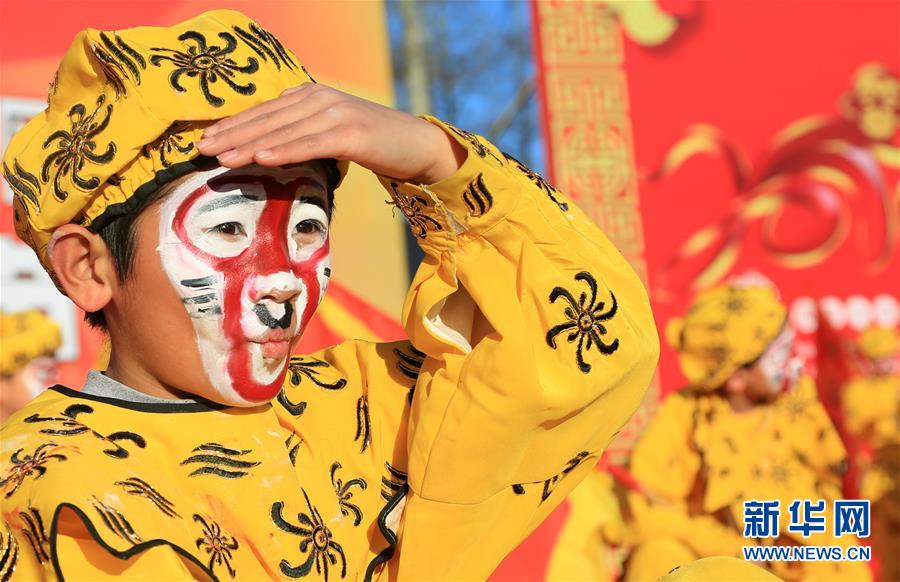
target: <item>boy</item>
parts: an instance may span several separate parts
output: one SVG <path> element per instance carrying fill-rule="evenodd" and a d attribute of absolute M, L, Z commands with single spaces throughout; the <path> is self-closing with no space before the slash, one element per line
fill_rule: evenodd
<path fill-rule="evenodd" d="M 629 469 L 643 491 L 628 494 L 638 544 L 626 565 L 626 580 L 653 579 L 680 565 L 709 556 L 741 556 L 742 547 L 758 543 L 828 545 L 856 543 L 852 536 L 835 539 L 830 531 L 805 537 L 789 530 L 789 508 L 794 499 L 826 500 L 828 512 L 840 494 L 840 477 L 846 454 L 841 442 L 817 396 L 815 384 L 808 376 L 799 376 L 800 368 L 792 354 L 793 333 L 787 321 L 787 312 L 770 283 L 751 273 L 699 295 L 683 319 L 673 321 L 665 334 L 678 353 L 680 366 L 691 386 L 668 397 L 633 452 Z M 771 562 L 765 566 L 783 580 L 870 579 L 866 564 L 857 562 L 788 562 Z M 776 539 L 745 539 L 743 502 L 751 500 L 780 500 L 780 536 Z"/>
<path fill-rule="evenodd" d="M 317 85 L 276 38 L 240 13 L 216 10 L 170 28 L 138 28 L 115 32 L 85 31 L 76 38 L 51 88 L 48 108 L 13 138 L 3 169 L 14 190 L 17 229 L 67 295 L 109 333 L 112 349 L 108 371 L 90 374 L 82 393 L 56 386 L 6 423 L 2 442 L 3 573 L 94 578 L 106 575 L 162 577 L 482 579 L 567 494 L 638 405 L 654 370 L 658 345 L 646 294 L 633 270 L 588 219 L 543 179 L 481 139 L 434 119 L 420 119 Z M 407 218 L 426 255 L 412 286 L 403 315 L 410 341 L 381 345 L 350 341 L 311 356 L 288 357 L 325 290 L 330 274 L 328 235 L 333 191 L 351 160 L 379 174 L 389 195 Z"/>

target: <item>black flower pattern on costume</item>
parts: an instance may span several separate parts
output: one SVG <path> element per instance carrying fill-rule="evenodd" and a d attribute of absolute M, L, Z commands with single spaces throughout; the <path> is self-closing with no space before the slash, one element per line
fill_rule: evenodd
<path fill-rule="evenodd" d="M 142 147 L 142 157 L 150 158 L 155 151 L 163 167 L 168 168 L 173 164 L 169 159 L 170 156 L 180 154 L 185 155 L 191 153 L 194 149 L 194 142 L 185 142 L 185 136 L 180 135 L 190 129 L 190 124 L 182 121 L 177 121 L 167 128 L 163 134 L 151 143 Z"/>
<path fill-rule="evenodd" d="M 360 525 L 363 515 L 359 507 L 350 502 L 353 496 L 352 487 L 359 487 L 360 490 L 364 490 L 368 487 L 365 480 L 361 478 L 355 478 L 351 479 L 345 483 L 342 479 L 336 476 L 336 472 L 343 467 L 339 462 L 333 462 L 330 472 L 332 485 L 338 498 L 341 513 L 345 516 L 353 515 L 353 525 L 356 526 Z"/>
<path fill-rule="evenodd" d="M 43 520 L 38 510 L 32 507 L 26 512 L 20 512 L 19 515 L 24 524 L 22 531 L 25 536 L 31 545 L 37 559 L 40 565 L 50 561 L 50 544 L 44 527 Z"/>
<path fill-rule="evenodd" d="M 250 22 L 246 29 L 233 25 L 233 31 L 243 41 L 265 62 L 271 61 L 279 71 L 283 65 L 294 70 L 298 66 L 288 51 L 274 35 L 254 22 Z"/>
<path fill-rule="evenodd" d="M 202 536 L 196 540 L 196 548 L 209 555 L 208 569 L 215 574 L 215 567 L 225 566 L 230 578 L 235 578 L 236 570 L 231 566 L 232 552 L 239 548 L 239 543 L 235 538 L 226 532 L 212 519 L 207 519 L 198 514 L 194 514 L 192 519 L 202 525 Z"/>
<path fill-rule="evenodd" d="M 499 162 L 501 161 L 493 152 L 493 151 L 484 144 L 473 134 L 448 123 L 444 123 L 451 131 L 464 140 L 472 147 L 473 152 L 481 158 L 485 158 L 489 156 Z"/>
<path fill-rule="evenodd" d="M 483 178 L 483 174 L 479 173 L 469 184 L 463 193 L 463 201 L 467 208 L 471 216 L 476 217 L 484 216 L 493 206 L 493 197 L 486 185 Z"/>
<path fill-rule="evenodd" d="M 415 236 L 423 239 L 427 237 L 428 230 L 433 230 L 438 231 L 443 229 L 439 222 L 422 212 L 429 204 L 427 199 L 418 195 L 411 195 L 400 192 L 398 184 L 391 182 L 390 185 L 392 189 L 392 201 L 386 203 L 393 204 L 404 214 L 414 231 Z"/>
<path fill-rule="evenodd" d="M 304 440 L 297 433 L 291 432 L 285 441 L 285 445 L 288 450 L 289 458 L 292 466 L 296 466 L 296 459 L 299 452 L 300 446 Z"/>
<path fill-rule="evenodd" d="M 175 518 L 180 516 L 175 509 L 175 505 L 145 481 L 136 477 L 131 477 L 122 481 L 115 482 L 115 485 L 122 487 L 128 494 L 146 498 L 166 516 Z"/>
<path fill-rule="evenodd" d="M 102 451 L 108 456 L 119 459 L 123 459 L 129 457 L 130 452 L 118 443 L 122 441 L 127 441 L 142 449 L 146 447 L 146 440 L 138 434 L 128 431 L 118 431 L 105 436 L 92 429 L 76 418 L 80 415 L 93 413 L 93 408 L 85 404 L 74 404 L 69 406 L 58 416 L 43 417 L 38 414 L 31 415 L 23 421 L 27 423 L 53 423 L 52 426 L 40 429 L 40 433 L 55 436 L 62 436 L 66 437 L 89 433 L 95 437 L 108 443 L 112 447 Z"/>
<path fill-rule="evenodd" d="M 364 452 L 371 443 L 371 422 L 367 394 L 363 394 L 358 400 L 356 413 L 357 419 L 357 430 L 354 438 L 354 442 L 361 440 L 360 454 Z"/>
<path fill-rule="evenodd" d="M 95 496 L 92 500 L 93 506 L 100 516 L 103 523 L 116 535 L 133 544 L 138 544 L 143 542 L 142 537 L 138 535 L 131 524 L 124 515 L 115 508 L 98 500 Z"/>
<path fill-rule="evenodd" d="M 201 465 L 189 474 L 190 477 L 209 475 L 230 479 L 240 478 L 249 474 L 250 469 L 260 464 L 260 461 L 253 461 L 247 460 L 246 456 L 252 453 L 252 449 L 233 449 L 217 443 L 204 443 L 194 448 L 191 455 L 181 462 L 182 466 L 194 464 Z"/>
<path fill-rule="evenodd" d="M 19 556 L 19 549 L 18 542 L 8 525 L 4 524 L 6 531 L 0 535 L 0 582 L 8 582 L 12 577 L 15 572 Z"/>
<path fill-rule="evenodd" d="M 260 68 L 256 58 L 248 57 L 246 65 L 240 65 L 229 56 L 237 46 L 237 41 L 233 35 L 227 32 L 221 32 L 217 35 L 225 42 L 224 46 L 208 45 L 204 35 L 196 31 L 187 31 L 179 36 L 178 40 L 188 44 L 186 50 L 180 51 L 175 49 L 155 47 L 152 50 L 158 53 L 150 57 L 150 62 L 159 68 L 164 60 L 170 62 L 175 66 L 169 76 L 169 83 L 177 92 L 188 92 L 179 82 L 182 76 L 198 79 L 199 87 L 208 103 L 216 107 L 222 106 L 225 102 L 222 98 L 212 93 L 210 86 L 216 83 L 220 80 L 237 93 L 243 95 L 250 95 L 256 92 L 256 84 L 249 82 L 243 86 L 234 80 L 237 74 L 253 74 Z"/>
<path fill-rule="evenodd" d="M 385 462 L 386 475 L 382 477 L 382 484 L 381 497 L 386 501 L 391 501 L 393 497 L 404 490 L 408 482 L 408 474 L 394 467 L 389 463 Z"/>
<path fill-rule="evenodd" d="M 315 563 L 317 573 L 327 582 L 329 573 L 329 565 L 336 566 L 339 558 L 341 563 L 341 578 L 346 577 L 346 559 L 341 545 L 334 541 L 331 530 L 325 525 L 319 512 L 311 503 L 306 491 L 301 489 L 308 508 L 308 513 L 297 513 L 298 524 L 294 524 L 286 520 L 283 515 L 284 503 L 280 501 L 273 503 L 271 510 L 271 519 L 276 526 L 283 531 L 301 538 L 299 549 L 301 553 L 308 553 L 307 559 L 302 563 L 296 566 L 292 565 L 287 559 L 282 559 L 279 564 L 281 572 L 286 576 L 292 578 L 299 578 L 308 575 Z"/>
<path fill-rule="evenodd" d="M 400 372 L 405 376 L 415 382 L 418 378 L 423 364 L 426 357 L 425 353 L 418 350 L 409 343 L 409 354 L 397 348 L 393 350 L 394 354 L 398 357 L 397 366 Z M 410 387 L 407 398 L 410 405 L 412 405 L 415 389 L 415 383 Z"/>
<path fill-rule="evenodd" d="M 568 203 L 560 201 L 556 196 L 560 193 L 556 188 L 549 184 L 544 177 L 529 168 L 521 162 L 509 154 L 502 152 L 507 161 L 513 163 L 515 167 L 544 192 L 555 205 L 562 211 L 568 211 L 569 208 Z"/>
<path fill-rule="evenodd" d="M 549 296 L 550 303 L 554 303 L 560 298 L 564 298 L 568 303 L 563 312 L 569 320 L 552 328 L 547 332 L 546 339 L 549 346 L 556 349 L 556 339 L 559 334 L 567 332 L 566 340 L 570 343 L 576 343 L 576 361 L 579 368 L 585 374 L 589 373 L 593 367 L 584 360 L 584 352 L 595 348 L 602 354 L 608 355 L 614 353 L 619 348 L 619 339 L 615 339 L 610 343 L 605 343 L 601 337 L 607 335 L 607 330 L 603 322 L 611 320 L 617 313 L 618 305 L 614 293 L 610 290 L 611 304 L 605 312 L 606 302 L 597 300 L 598 284 L 591 274 L 583 271 L 576 274 L 574 278 L 587 284 L 590 294 L 582 292 L 577 301 L 571 292 L 562 287 L 553 288 Z"/>
<path fill-rule="evenodd" d="M 590 456 L 589 451 L 581 451 L 566 463 L 566 465 L 562 471 L 550 478 L 543 481 L 543 484 L 540 503 L 542 503 L 551 496 L 556 487 L 564 477 L 576 468 Z M 524 486 L 528 484 L 513 484 L 512 489 L 515 494 L 520 495 L 525 494 L 526 490 Z"/>
<path fill-rule="evenodd" d="M 343 378 L 330 382 L 320 377 L 321 370 L 332 367 L 328 362 L 307 356 L 292 356 L 288 365 L 289 381 L 295 387 L 300 386 L 303 376 L 319 387 L 331 391 L 343 389 L 347 385 L 347 380 Z M 302 415 L 308 403 L 304 401 L 297 402 L 291 401 L 283 388 L 277 396 L 277 400 L 291 416 L 298 416 Z"/>
<path fill-rule="evenodd" d="M 67 176 L 76 187 L 84 191 L 90 191 L 102 184 L 99 177 L 84 178 L 80 174 L 87 162 L 100 165 L 109 163 L 114 158 L 116 151 L 116 144 L 110 140 L 103 153 L 96 153 L 97 145 L 96 139 L 108 126 L 112 113 L 112 105 L 103 106 L 106 98 L 101 94 L 97 100 L 95 110 L 88 115 L 86 107 L 82 104 L 76 104 L 69 111 L 70 129 L 54 131 L 43 143 L 43 149 L 48 149 L 55 143 L 56 149 L 45 158 L 41 170 L 41 178 L 44 183 L 49 183 L 53 172 L 53 192 L 58 201 L 64 201 L 69 194 L 60 181 Z M 102 108 L 102 118 L 97 120 Z"/>
<path fill-rule="evenodd" d="M 12 464 L 0 480 L 0 487 L 7 488 L 5 498 L 11 497 L 21 485 L 27 477 L 34 475 L 35 480 L 43 476 L 47 471 L 47 467 L 43 466 L 52 460 L 63 461 L 68 460 L 65 455 L 53 452 L 59 445 L 53 442 L 48 442 L 37 447 L 32 455 L 22 454 L 24 449 L 20 448 L 11 454 L 10 460 Z"/>

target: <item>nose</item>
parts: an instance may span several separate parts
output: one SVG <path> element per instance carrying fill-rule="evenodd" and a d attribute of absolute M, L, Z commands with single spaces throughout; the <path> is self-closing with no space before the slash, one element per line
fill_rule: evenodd
<path fill-rule="evenodd" d="M 283 303 L 288 302 L 298 296 L 301 291 L 301 282 L 291 274 L 286 272 L 281 272 L 257 277 L 250 289 L 249 295 L 252 302 L 256 303 L 266 300 L 278 303 Z"/>

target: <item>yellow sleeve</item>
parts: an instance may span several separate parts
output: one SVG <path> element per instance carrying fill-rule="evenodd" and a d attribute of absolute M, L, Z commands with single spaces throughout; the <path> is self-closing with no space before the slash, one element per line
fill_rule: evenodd
<path fill-rule="evenodd" d="M 731 555 L 739 550 L 742 538 L 731 528 L 725 527 L 710 516 L 690 514 L 689 501 L 700 477 L 701 458 L 690 442 L 695 408 L 691 398 L 675 394 L 665 400 L 636 446 L 630 460 L 630 471 L 642 488 L 643 492 L 629 492 L 628 503 L 634 518 L 634 527 L 640 542 L 662 539 L 674 539 L 690 547 L 698 556 L 711 555 Z"/>
<path fill-rule="evenodd" d="M 483 579 L 543 519 L 592 468 L 605 446 L 637 408 L 655 370 L 659 346 L 647 295 L 636 273 L 611 243 L 574 204 L 523 165 L 477 137 L 429 117 L 469 152 L 466 161 L 455 174 L 434 185 L 422 186 L 382 179 L 384 186 L 407 219 L 425 254 L 405 303 L 403 321 L 412 344 L 423 354 L 407 426 L 408 488 L 399 525 L 399 550 L 389 564 L 389 576 L 404 579 Z"/>

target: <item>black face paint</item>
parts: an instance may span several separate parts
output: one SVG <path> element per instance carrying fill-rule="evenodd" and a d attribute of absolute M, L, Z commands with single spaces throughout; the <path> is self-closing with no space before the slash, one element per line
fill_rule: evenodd
<path fill-rule="evenodd" d="M 270 329 L 288 329 L 291 323 L 294 311 L 293 303 L 284 303 L 285 311 L 284 315 L 280 319 L 275 319 L 264 304 L 256 304 L 253 308 L 254 313 L 258 316 L 259 320 Z"/>

